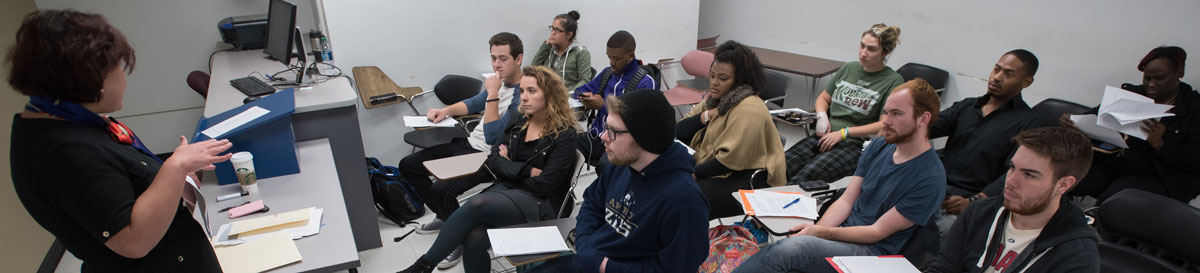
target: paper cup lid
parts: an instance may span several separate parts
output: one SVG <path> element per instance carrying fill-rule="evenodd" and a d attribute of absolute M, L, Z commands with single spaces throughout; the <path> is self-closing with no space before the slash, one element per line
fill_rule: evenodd
<path fill-rule="evenodd" d="M 250 152 L 242 151 L 244 152 L 240 152 L 234 153 L 231 159 L 231 162 L 238 163 L 242 163 L 251 161 L 253 158 L 252 154 Z"/>

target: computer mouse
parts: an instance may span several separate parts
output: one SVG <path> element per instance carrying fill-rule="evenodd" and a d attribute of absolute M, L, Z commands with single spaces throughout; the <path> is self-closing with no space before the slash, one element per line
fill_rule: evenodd
<path fill-rule="evenodd" d="M 243 100 L 243 104 L 246 104 L 260 99 L 262 97 L 254 96 L 249 96 L 244 99 Z"/>

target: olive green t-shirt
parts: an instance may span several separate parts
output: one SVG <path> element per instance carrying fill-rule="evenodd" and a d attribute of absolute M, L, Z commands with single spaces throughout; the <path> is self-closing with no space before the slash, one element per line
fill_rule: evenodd
<path fill-rule="evenodd" d="M 900 74 L 888 67 L 876 72 L 865 72 L 862 66 L 856 61 L 844 64 L 832 77 L 825 89 L 832 96 L 829 110 L 830 130 L 835 131 L 843 128 L 868 124 L 879 120 L 882 108 L 887 97 L 893 89 L 904 82 Z M 861 138 L 856 141 L 861 142 Z"/>

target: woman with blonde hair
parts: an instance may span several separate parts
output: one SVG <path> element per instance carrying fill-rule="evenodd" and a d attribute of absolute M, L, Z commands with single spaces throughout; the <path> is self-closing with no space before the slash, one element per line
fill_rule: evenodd
<path fill-rule="evenodd" d="M 786 151 L 788 184 L 796 184 L 804 181 L 817 180 L 832 182 L 853 173 L 867 137 L 878 132 L 883 126 L 879 120 L 883 104 L 892 89 L 904 82 L 900 74 L 884 63 L 899 43 L 900 28 L 880 23 L 873 26 L 861 34 L 858 50 L 858 61 L 845 63 L 834 75 L 813 104 L 818 117 L 816 124 L 816 135 L 801 140 Z"/>
<path fill-rule="evenodd" d="M 401 272 L 431 272 L 438 262 L 454 255 L 462 255 L 465 272 L 487 272 L 491 268 L 487 251 L 491 247 L 486 233 L 487 229 L 558 218 L 560 207 L 573 201 L 565 198 L 577 159 L 574 139 L 578 130 L 561 78 L 552 70 L 543 66 L 530 66 L 522 70 L 520 117 L 510 121 L 503 136 L 492 149 L 483 166 L 471 176 L 464 178 L 496 182 L 481 193 L 469 199 L 448 218 L 433 245 L 412 265 Z"/>

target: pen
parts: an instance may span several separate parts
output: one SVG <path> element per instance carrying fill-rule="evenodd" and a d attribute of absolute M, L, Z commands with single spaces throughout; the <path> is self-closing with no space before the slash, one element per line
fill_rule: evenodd
<path fill-rule="evenodd" d="M 800 198 L 796 198 L 784 206 L 783 205 L 783 209 L 785 209 L 794 204 L 799 203 L 797 202 L 801 199 Z"/>
<path fill-rule="evenodd" d="M 244 202 L 244 203 L 236 205 L 223 208 L 218 211 L 220 212 L 225 212 L 239 206 L 245 205 L 251 203 L 250 201 L 249 201 Z"/>
<path fill-rule="evenodd" d="M 239 197 L 248 195 L 249 193 L 245 191 L 243 191 L 239 193 L 234 193 L 226 195 L 218 196 L 216 199 L 218 202 L 233 199 Z"/>

